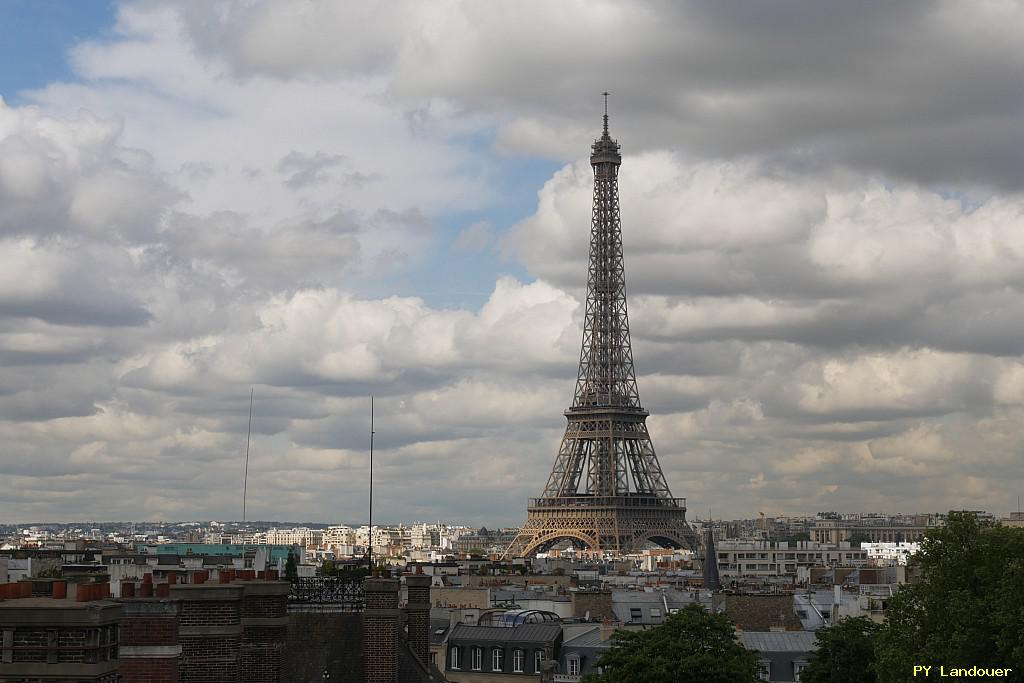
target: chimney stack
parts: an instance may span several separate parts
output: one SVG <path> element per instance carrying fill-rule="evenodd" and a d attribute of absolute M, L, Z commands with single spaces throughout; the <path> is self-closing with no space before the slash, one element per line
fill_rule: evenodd
<path fill-rule="evenodd" d="M 431 577 L 420 573 L 405 577 L 408 597 L 406 610 L 409 642 L 413 651 L 425 666 L 429 663 L 430 605 L 430 599 Z"/>
<path fill-rule="evenodd" d="M 368 578 L 363 581 L 365 599 L 364 624 L 364 665 L 367 683 L 398 683 L 398 637 L 400 612 L 399 605 L 400 580 L 388 578 Z"/>

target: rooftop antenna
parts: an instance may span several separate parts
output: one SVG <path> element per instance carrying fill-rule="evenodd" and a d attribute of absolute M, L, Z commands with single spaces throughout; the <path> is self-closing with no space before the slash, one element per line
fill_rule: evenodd
<path fill-rule="evenodd" d="M 603 131 L 604 137 L 609 137 L 608 116 L 608 97 L 610 93 L 606 91 L 602 93 L 604 100 L 604 106 L 603 127 Z"/>
<path fill-rule="evenodd" d="M 371 572 L 373 571 L 372 548 L 373 537 L 372 522 L 373 500 L 373 457 L 374 427 L 374 399 L 371 394 L 370 411 L 370 433 L 369 456 L 369 514 L 368 546 L 367 555 L 369 568 Z"/>
<path fill-rule="evenodd" d="M 249 454 L 251 431 L 253 404 L 254 388 L 251 386 L 250 395 L 249 415 L 247 433 L 245 457 L 245 465 L 243 481 L 242 522 L 246 522 L 246 506 L 247 484 L 247 475 L 249 459 Z"/>

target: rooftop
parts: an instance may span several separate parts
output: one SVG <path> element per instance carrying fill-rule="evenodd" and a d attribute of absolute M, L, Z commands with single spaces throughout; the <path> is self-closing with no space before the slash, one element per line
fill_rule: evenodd
<path fill-rule="evenodd" d="M 740 632 L 740 638 L 744 646 L 748 649 L 763 652 L 810 652 L 815 650 L 815 633 L 807 631 L 788 631 L 784 632 Z"/>
<path fill-rule="evenodd" d="M 465 641 L 482 642 L 524 642 L 531 643 L 548 642 L 556 639 L 561 633 L 562 629 L 560 623 L 531 623 L 510 627 L 468 626 L 463 624 L 456 625 L 450 635 L 449 642 Z"/>

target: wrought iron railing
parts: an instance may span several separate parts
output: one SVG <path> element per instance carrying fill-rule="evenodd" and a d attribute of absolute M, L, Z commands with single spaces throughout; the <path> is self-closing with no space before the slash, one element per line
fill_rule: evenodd
<path fill-rule="evenodd" d="M 544 498 L 529 498 L 528 507 L 533 508 L 553 507 L 557 508 L 576 507 L 612 507 L 645 508 L 657 507 L 668 508 L 686 508 L 686 498 L 660 498 L 648 495 L 633 495 L 610 497 L 580 495 L 582 496 L 564 496 Z"/>
<path fill-rule="evenodd" d="M 351 580 L 329 577 L 303 577 L 292 582 L 289 597 L 289 604 L 328 605 L 336 605 L 346 609 L 357 611 L 365 608 L 365 597 L 361 580 Z"/>

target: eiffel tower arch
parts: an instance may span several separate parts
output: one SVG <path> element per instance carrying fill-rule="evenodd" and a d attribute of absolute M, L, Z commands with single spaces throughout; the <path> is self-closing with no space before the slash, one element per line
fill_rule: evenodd
<path fill-rule="evenodd" d="M 589 255 L 587 299 L 579 367 L 573 403 L 565 413 L 568 423 L 550 475 L 540 497 L 529 500 L 527 521 L 506 551 L 505 557 L 528 557 L 565 541 L 590 549 L 620 553 L 635 552 L 650 542 L 665 547 L 697 549 L 698 538 L 686 520 L 686 499 L 673 497 L 663 474 L 645 423 L 649 413 L 640 404 L 632 355 L 626 298 L 617 177 L 621 162 L 620 145 L 609 136 L 606 92 L 603 134 L 592 146 L 591 162 L 595 177 Z"/>

